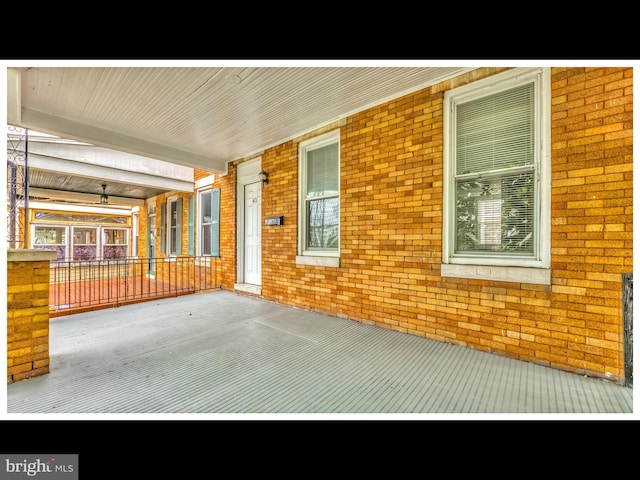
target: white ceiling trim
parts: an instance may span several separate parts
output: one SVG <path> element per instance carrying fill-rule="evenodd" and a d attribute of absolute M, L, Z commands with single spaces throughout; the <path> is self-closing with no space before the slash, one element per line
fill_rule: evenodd
<path fill-rule="evenodd" d="M 117 146 L 120 151 L 145 157 L 149 157 L 168 162 L 188 166 L 194 168 L 203 168 L 203 165 L 207 165 L 210 171 L 217 173 L 227 173 L 227 162 L 206 157 L 182 150 L 147 141 L 137 138 L 98 128 L 85 124 L 73 122 L 65 119 L 21 108 L 21 127 L 52 135 L 59 136 L 105 148 L 113 148 Z"/>
<path fill-rule="evenodd" d="M 86 204 L 93 204 L 100 203 L 100 195 L 56 190 L 39 188 L 29 188 L 29 196 L 35 198 L 45 198 L 54 201 L 59 201 L 72 202 Z M 108 195 L 108 205 L 125 206 L 143 206 L 146 200 L 126 197 L 119 197 Z M 34 208 L 32 202 L 29 203 L 30 208 Z"/>
<path fill-rule="evenodd" d="M 150 188 L 168 190 L 174 190 L 184 192 L 192 192 L 194 188 L 194 182 L 184 181 L 171 178 L 157 176 L 136 172 L 108 167 L 55 157 L 51 157 L 34 153 L 30 153 L 28 159 L 29 168 L 60 174 L 66 174 L 69 176 L 78 176 L 95 179 L 103 181 L 111 181 Z"/>

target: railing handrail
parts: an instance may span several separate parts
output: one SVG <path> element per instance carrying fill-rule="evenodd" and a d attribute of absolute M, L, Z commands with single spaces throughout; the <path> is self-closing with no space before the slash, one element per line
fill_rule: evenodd
<path fill-rule="evenodd" d="M 128 303 L 145 301 L 161 297 L 176 296 L 220 288 L 217 272 L 217 257 L 203 256 L 176 256 L 174 257 L 123 257 L 115 259 L 75 260 L 52 260 L 50 272 L 50 308 L 54 311 L 69 311 L 100 306 L 116 306 Z"/>

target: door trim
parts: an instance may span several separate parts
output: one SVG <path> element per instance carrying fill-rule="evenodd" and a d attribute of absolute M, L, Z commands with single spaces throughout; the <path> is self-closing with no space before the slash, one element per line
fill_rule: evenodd
<path fill-rule="evenodd" d="M 242 163 L 237 166 L 237 174 L 236 197 L 237 204 L 236 213 L 236 236 L 237 240 L 236 245 L 236 277 L 237 281 L 233 288 L 238 290 L 261 295 L 261 286 L 253 284 L 245 283 L 244 241 L 244 229 L 245 213 L 244 190 L 246 185 L 260 181 L 259 176 L 261 169 L 261 157 L 256 158 Z"/>

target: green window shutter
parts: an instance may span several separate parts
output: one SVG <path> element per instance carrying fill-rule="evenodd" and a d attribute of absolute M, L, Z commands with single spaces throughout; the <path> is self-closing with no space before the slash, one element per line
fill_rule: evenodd
<path fill-rule="evenodd" d="M 179 197 L 176 201 L 176 210 L 177 214 L 176 227 L 176 253 L 181 255 L 182 251 L 182 227 L 183 211 L 182 209 L 183 199 Z"/>
<path fill-rule="evenodd" d="M 195 196 L 191 195 L 189 198 L 188 219 L 188 255 L 194 255 L 194 200 Z"/>
<path fill-rule="evenodd" d="M 220 255 L 220 188 L 216 189 L 213 189 L 211 197 L 212 199 L 212 206 L 211 210 L 212 214 L 211 231 L 211 255 L 219 257 Z"/>

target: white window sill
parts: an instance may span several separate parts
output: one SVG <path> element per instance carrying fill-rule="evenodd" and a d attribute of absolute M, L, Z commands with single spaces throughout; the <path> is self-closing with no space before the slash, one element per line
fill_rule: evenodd
<path fill-rule="evenodd" d="M 444 277 L 451 277 L 501 281 L 523 283 L 551 285 L 551 270 L 547 268 L 536 268 L 504 266 L 469 265 L 453 264 L 441 264 L 441 275 Z"/>
<path fill-rule="evenodd" d="M 296 264 L 301 265 L 322 266 L 339 268 L 339 257 L 314 256 L 298 255 L 296 258 Z"/>

